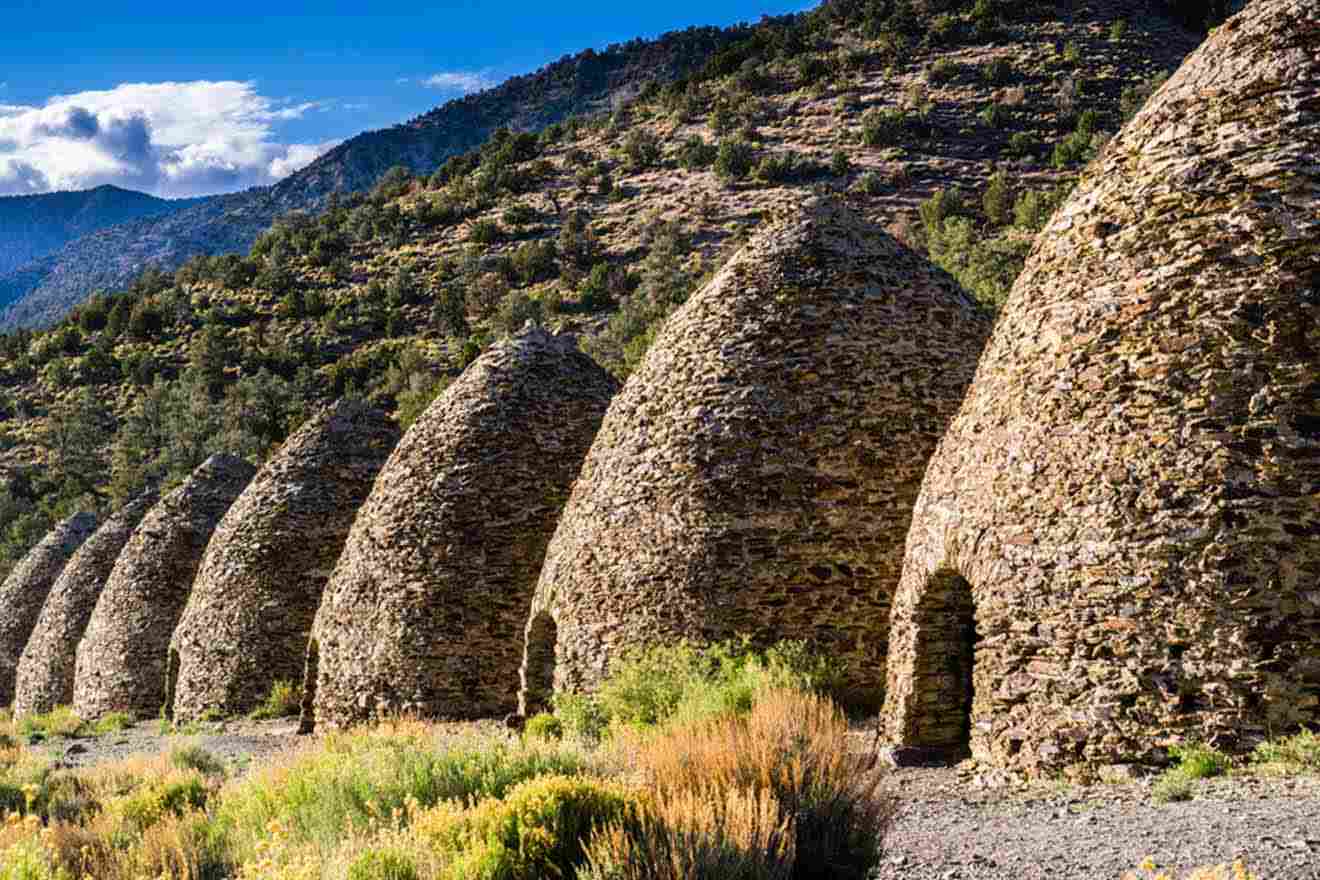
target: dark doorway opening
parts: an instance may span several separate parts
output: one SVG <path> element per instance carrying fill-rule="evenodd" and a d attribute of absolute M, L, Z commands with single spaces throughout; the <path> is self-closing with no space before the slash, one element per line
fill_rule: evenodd
<path fill-rule="evenodd" d="M 180 666 L 180 658 L 177 650 L 171 648 L 168 653 L 166 671 L 164 703 L 162 708 L 164 717 L 171 722 L 174 718 L 174 705 Z"/>
<path fill-rule="evenodd" d="M 319 647 L 315 638 L 308 641 L 305 663 L 303 688 L 300 709 L 299 734 L 309 734 L 313 732 L 315 725 L 315 717 L 314 712 L 319 666 Z"/>
<path fill-rule="evenodd" d="M 526 717 L 550 709 L 553 696 L 556 656 L 557 626 L 552 616 L 544 611 L 535 615 L 528 626 L 523 666 L 521 672 L 520 713 Z"/>
<path fill-rule="evenodd" d="M 909 728 L 909 740 L 906 745 L 930 751 L 932 757 L 941 756 L 946 760 L 958 760 L 969 755 L 975 694 L 975 658 L 978 638 L 975 617 L 975 605 L 971 585 L 957 573 L 942 571 L 933 576 L 916 611 L 917 635 L 913 668 L 916 711 Z"/>

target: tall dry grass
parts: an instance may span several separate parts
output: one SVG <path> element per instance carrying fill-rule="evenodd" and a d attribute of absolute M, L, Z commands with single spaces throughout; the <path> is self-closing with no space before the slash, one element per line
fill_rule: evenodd
<path fill-rule="evenodd" d="M 617 827 L 593 843 L 590 859 L 601 877 L 650 878 L 645 868 L 627 867 L 628 863 L 672 864 L 674 846 L 691 829 L 705 829 L 710 840 L 724 842 L 738 852 L 746 873 L 730 875 L 754 878 L 782 876 L 796 880 L 865 878 L 879 859 L 884 836 L 895 814 L 895 798 L 882 792 L 873 757 L 858 752 L 850 741 L 846 717 L 828 698 L 792 690 L 775 690 L 761 693 L 747 717 L 727 717 L 673 728 L 652 737 L 642 733 L 624 734 L 618 739 L 619 764 L 635 767 L 643 785 L 653 793 L 657 805 L 649 821 L 631 829 Z M 685 877 L 718 876 L 714 864 L 697 869 L 687 865 Z M 678 876 L 662 873 L 654 878 Z"/>

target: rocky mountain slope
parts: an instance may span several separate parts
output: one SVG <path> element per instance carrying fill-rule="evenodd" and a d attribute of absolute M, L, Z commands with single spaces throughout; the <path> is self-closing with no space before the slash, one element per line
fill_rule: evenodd
<path fill-rule="evenodd" d="M 651 87 L 607 113 L 546 127 L 539 135 L 498 130 L 481 147 L 449 160 L 428 178 L 389 173 L 369 193 L 330 201 L 320 217 L 290 216 L 256 241 L 251 252 L 194 260 L 173 274 L 145 273 L 114 295 L 93 297 L 49 330 L 0 335 L 0 563 L 9 564 L 80 503 L 100 510 L 117 505 L 151 483 L 181 480 L 212 452 L 230 451 L 258 461 L 314 408 L 346 392 L 370 398 L 406 424 L 489 344 L 529 320 L 581 336 L 583 348 L 621 377 L 633 369 L 664 320 L 773 211 L 821 192 L 841 194 L 863 217 L 930 255 L 991 309 L 1002 299 L 1058 196 L 1163 73 L 1175 67 L 1200 39 L 1143 0 L 1036 4 L 932 1 L 931 15 L 906 4 L 831 3 L 792 22 L 768 22 L 706 60 L 699 72 L 663 87 Z M 220 216 L 244 199 L 239 195 L 202 206 Z"/>
<path fill-rule="evenodd" d="M 595 112 L 637 93 L 647 82 L 664 83 L 699 68 L 713 53 L 746 37 L 748 28 L 692 28 L 650 40 L 639 40 L 567 57 L 529 75 L 515 77 L 494 88 L 450 102 L 402 125 L 353 137 L 278 184 L 212 199 L 166 217 L 130 222 L 73 240 L 55 254 L 30 264 L 0 262 L 0 306 L 9 306 L 0 317 L 0 327 L 45 325 L 57 319 L 95 290 L 120 288 L 149 265 L 173 271 L 190 257 L 244 251 L 280 215 L 292 210 L 317 210 L 331 193 L 368 189 L 388 168 L 402 166 L 415 173 L 429 173 L 448 158 L 482 143 L 494 129 L 535 130 L 574 114 Z"/>

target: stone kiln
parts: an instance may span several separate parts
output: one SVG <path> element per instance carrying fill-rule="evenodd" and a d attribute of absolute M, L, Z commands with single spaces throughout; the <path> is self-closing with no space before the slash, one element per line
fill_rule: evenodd
<path fill-rule="evenodd" d="M 173 704 L 176 720 L 190 720 L 211 712 L 225 716 L 247 713 L 262 703 L 278 680 L 301 683 L 308 638 L 323 591 L 357 513 L 399 437 L 398 427 L 379 410 L 346 398 L 321 411 L 298 430 L 264 466 L 225 515 L 208 546 L 185 611 L 171 643 L 179 671 Z"/>
<path fill-rule="evenodd" d="M 528 627 L 522 698 L 525 712 L 544 704 L 551 688 L 579 690 L 597 683 L 621 648 L 646 643 L 749 635 L 759 642 L 799 638 L 848 663 L 849 702 L 877 707 L 883 682 L 890 597 L 898 582 L 903 542 L 925 464 L 965 392 L 990 325 L 989 319 L 945 274 L 841 204 L 815 201 L 771 222 L 666 324 L 647 356 L 610 408 L 549 549 Z"/>
<path fill-rule="evenodd" d="M 155 492 L 148 492 L 131 501 L 108 519 L 75 552 L 54 583 L 20 661 L 18 669 L 15 713 L 19 715 L 45 713 L 60 705 L 72 704 L 76 650 L 101 592 L 120 553 L 143 516 L 159 500 Z"/>
<path fill-rule="evenodd" d="M 184 483 L 163 497 L 145 516 L 118 557 L 77 650 L 73 709 L 80 718 L 91 720 L 113 711 L 124 711 L 142 718 L 156 716 L 165 705 L 170 638 L 187 601 L 203 553 L 218 522 L 251 479 L 256 469 L 241 459 L 228 455 L 214 455 L 196 469 Z"/>
<path fill-rule="evenodd" d="M 97 521 L 92 513 L 78 513 L 62 521 L 21 559 L 0 586 L 0 707 L 8 707 L 14 699 L 18 665 L 23 652 L 53 585 L 72 555 L 95 530 Z"/>
<path fill-rule="evenodd" d="M 522 633 L 545 546 L 617 383 L 567 338 L 529 329 L 514 340 L 498 344 L 476 361 L 411 427 L 383 469 L 358 516 L 325 593 L 308 654 L 306 689 L 316 721 L 339 725 L 386 712 L 408 712 L 430 717 L 483 717 L 508 712 L 515 708 Z"/>
<path fill-rule="evenodd" d="M 890 737 L 909 748 L 969 749 L 978 758 L 1021 770 L 1163 760 L 1165 746 L 1185 736 L 1238 747 L 1320 718 L 1320 164 L 1320 4 L 1314 0 L 1257 0 L 1217 30 L 1106 149 L 1041 235 L 1000 319 L 967 399 L 931 464 L 914 517 L 893 623 L 886 715 Z"/>

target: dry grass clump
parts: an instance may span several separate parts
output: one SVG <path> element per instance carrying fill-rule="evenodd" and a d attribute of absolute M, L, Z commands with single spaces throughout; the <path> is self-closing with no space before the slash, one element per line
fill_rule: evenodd
<path fill-rule="evenodd" d="M 825 697 L 789 690 L 776 690 L 762 693 L 746 717 L 727 716 L 673 728 L 650 738 L 644 733 L 619 736 L 619 747 L 628 753 L 623 763 L 635 767 L 659 804 L 653 821 L 621 834 L 617 830 L 591 848 L 592 862 L 602 871 L 638 858 L 656 864 L 673 863 L 671 849 L 695 828 L 711 829 L 711 837 L 732 843 L 746 862 L 748 877 L 773 877 L 786 870 L 788 877 L 864 878 L 879 859 L 881 844 L 895 811 L 895 800 L 879 792 L 880 779 L 871 757 L 857 753 L 848 741 L 848 723 L 839 709 Z M 601 876 L 628 878 L 651 875 L 631 873 L 643 869 L 622 867 Z"/>
<path fill-rule="evenodd" d="M 1195 868 L 1183 880 L 1258 880 L 1257 875 L 1250 871 L 1240 859 L 1230 864 L 1226 863 Z M 1174 875 L 1159 867 L 1152 858 L 1147 858 L 1136 870 L 1125 873 L 1123 880 L 1175 880 Z"/>

